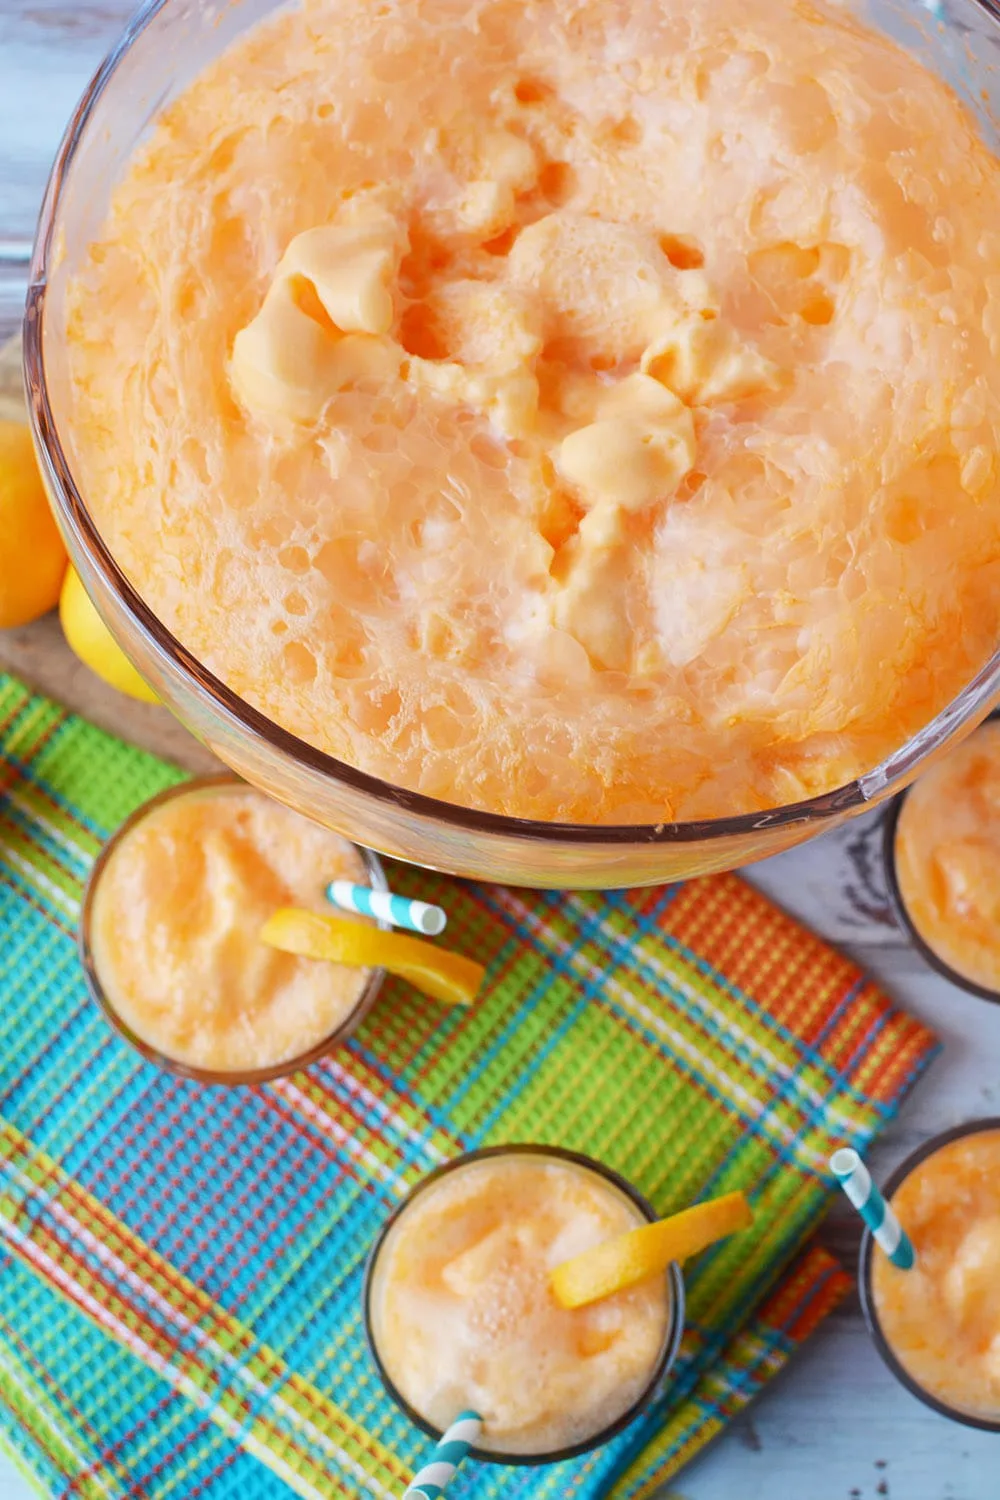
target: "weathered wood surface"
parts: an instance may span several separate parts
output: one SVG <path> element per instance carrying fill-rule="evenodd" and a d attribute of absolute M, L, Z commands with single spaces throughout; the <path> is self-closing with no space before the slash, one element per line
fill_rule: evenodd
<path fill-rule="evenodd" d="M 999 1500 L 1000 1444 L 995 1438 L 945 1423 L 902 1392 L 877 1360 L 853 1300 L 824 1330 L 754 1410 L 677 1481 L 672 1494 L 685 1500 L 898 1500 Z M 748 874 L 774 899 L 869 966 L 901 1003 L 934 1024 L 945 1043 L 944 1054 L 876 1155 L 875 1166 L 884 1170 L 930 1133 L 977 1114 L 1000 1112 L 1000 1009 L 966 996 L 927 970 L 893 925 L 882 881 L 878 815 L 870 815 L 818 841 L 758 866 Z M 0 339 L 15 326 L 12 279 L 4 256 L 30 239 L 49 161 L 77 96 L 130 10 L 124 0 L 0 0 Z M 113 731 L 196 770 L 212 765 L 212 758 L 162 709 L 131 703 L 98 682 L 68 651 L 52 616 L 27 629 L 0 633 L 0 663 Z M 849 1265 L 854 1264 L 858 1235 L 851 1214 L 837 1206 L 824 1236 Z M 26 1500 L 30 1492 L 21 1476 L 0 1461 L 0 1500 Z M 0 413 L 20 400 L 17 371 L 0 357 Z"/>

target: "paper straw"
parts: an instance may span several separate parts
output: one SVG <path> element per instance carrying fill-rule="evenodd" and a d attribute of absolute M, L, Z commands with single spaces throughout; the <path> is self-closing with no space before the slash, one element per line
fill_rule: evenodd
<path fill-rule="evenodd" d="M 367 916 L 428 936 L 436 936 L 444 931 L 447 921 L 446 913 L 438 906 L 361 886 L 342 880 L 336 880 L 327 885 L 326 894 L 330 902 L 341 909 Z"/>
<path fill-rule="evenodd" d="M 419 1470 L 405 1491 L 403 1500 L 411 1500 L 415 1497 L 422 1497 L 426 1500 L 438 1500 L 471 1446 L 477 1442 L 482 1429 L 482 1420 L 476 1412 L 467 1411 L 460 1414 L 439 1440 L 429 1462 Z"/>
<path fill-rule="evenodd" d="M 907 1270 L 914 1266 L 915 1256 L 912 1244 L 889 1205 L 873 1182 L 869 1171 L 857 1152 L 850 1148 L 842 1148 L 835 1151 L 830 1158 L 829 1165 L 848 1198 L 872 1233 L 875 1240 L 896 1267 Z"/>

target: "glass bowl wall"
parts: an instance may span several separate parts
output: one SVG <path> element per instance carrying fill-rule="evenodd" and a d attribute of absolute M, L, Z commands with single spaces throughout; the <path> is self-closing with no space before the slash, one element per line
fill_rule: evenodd
<path fill-rule="evenodd" d="M 456 874 L 531 886 L 594 888 L 649 884 L 731 868 L 786 849 L 882 800 L 905 785 L 928 761 L 975 724 L 1000 700 L 1000 650 L 952 704 L 889 759 L 862 778 L 823 796 L 761 813 L 698 822 L 635 826 L 597 826 L 541 823 L 481 813 L 397 788 L 323 754 L 277 727 L 229 690 L 183 648 L 133 591 L 103 543 L 75 479 L 68 433 L 68 372 L 62 332 L 65 285 L 102 222 L 111 188 L 157 112 L 242 31 L 278 7 L 270 0 L 218 4 L 211 0 L 146 0 L 93 80 L 68 127 L 53 169 L 40 218 L 25 323 L 25 376 L 35 440 L 50 498 L 72 560 L 104 620 L 135 665 L 182 722 L 234 770 L 283 802 L 377 851 Z M 993 108 L 1000 112 L 1000 8 L 986 0 L 935 0 L 933 11 L 910 0 L 858 0 L 857 11 L 915 52 L 967 100 L 990 144 L 998 143 Z"/>

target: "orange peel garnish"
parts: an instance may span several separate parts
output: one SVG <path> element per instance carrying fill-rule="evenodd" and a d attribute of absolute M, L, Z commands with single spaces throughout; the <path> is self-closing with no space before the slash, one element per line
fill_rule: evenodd
<path fill-rule="evenodd" d="M 475 999 L 486 971 L 483 966 L 463 956 L 421 939 L 380 929 L 345 918 L 320 915 L 307 910 L 288 907 L 274 912 L 260 930 L 261 940 L 275 948 L 296 955 L 358 967 L 383 968 L 404 979 L 424 993 L 448 1005 L 469 1005 Z"/>
<path fill-rule="evenodd" d="M 617 1236 L 557 1266 L 549 1275 L 553 1294 L 562 1307 L 572 1309 L 600 1300 L 665 1270 L 670 1263 L 686 1260 L 716 1241 L 750 1225 L 754 1216 L 743 1191 L 738 1191 L 693 1206 L 670 1217 Z"/>

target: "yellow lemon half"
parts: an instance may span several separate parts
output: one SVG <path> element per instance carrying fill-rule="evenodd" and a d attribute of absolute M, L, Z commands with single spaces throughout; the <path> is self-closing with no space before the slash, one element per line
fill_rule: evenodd
<path fill-rule="evenodd" d="M 67 564 L 65 549 L 50 510 L 34 455 L 29 429 L 23 424 L 0 419 L 0 629 L 24 625 L 46 613 L 57 604 Z"/>
<path fill-rule="evenodd" d="M 78 657 L 105 682 L 129 696 L 145 702 L 159 702 L 157 697 L 119 647 L 97 612 L 74 568 L 70 566 L 66 572 L 59 601 L 61 622 L 67 642 Z"/>

